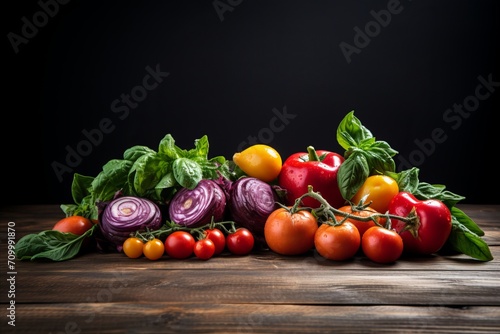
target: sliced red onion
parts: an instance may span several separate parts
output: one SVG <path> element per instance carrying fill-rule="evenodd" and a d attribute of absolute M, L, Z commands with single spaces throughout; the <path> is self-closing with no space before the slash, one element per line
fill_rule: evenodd
<path fill-rule="evenodd" d="M 162 217 L 159 207 L 152 201 L 144 198 L 129 196 L 123 196 L 115 199 L 108 203 L 103 210 L 100 219 L 100 226 L 103 236 L 109 241 L 119 247 L 120 247 L 132 232 L 149 229 L 152 230 L 160 229 L 162 222 Z"/>
<path fill-rule="evenodd" d="M 226 206 L 226 196 L 223 190 L 215 181 L 208 179 L 202 179 L 194 189 L 183 188 L 176 193 L 169 204 L 169 212 L 170 220 L 178 224 L 190 227 L 195 227 L 210 223 L 212 218 L 216 221 L 221 221 L 224 217 Z"/>
<path fill-rule="evenodd" d="M 243 177 L 233 183 L 230 190 L 229 203 L 229 210 L 233 220 L 240 226 L 245 227 L 257 236 L 263 236 L 264 232 L 264 226 L 268 216 L 279 207 L 277 203 L 278 199 L 277 195 L 271 185 L 259 179 L 252 177 Z"/>

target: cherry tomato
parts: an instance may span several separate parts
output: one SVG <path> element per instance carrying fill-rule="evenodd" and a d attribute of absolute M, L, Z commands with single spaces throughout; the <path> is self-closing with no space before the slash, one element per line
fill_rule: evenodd
<path fill-rule="evenodd" d="M 226 238 L 226 244 L 229 250 L 232 254 L 239 255 L 245 255 L 249 254 L 252 250 L 254 245 L 255 240 L 253 235 L 248 229 L 239 227 L 235 232 L 229 234 Z"/>
<path fill-rule="evenodd" d="M 378 226 L 373 226 L 366 231 L 362 237 L 361 244 L 363 253 L 371 260 L 378 263 L 389 263 L 394 262 L 401 257 L 403 250 L 403 240 L 399 234 L 395 230 L 391 230 Z"/>
<path fill-rule="evenodd" d="M 206 238 L 211 239 L 215 246 L 215 250 L 214 255 L 217 255 L 221 253 L 225 249 L 226 243 L 225 237 L 224 233 L 220 230 L 216 228 L 212 229 L 208 229 L 205 231 L 206 237 Z"/>
<path fill-rule="evenodd" d="M 215 245 L 213 241 L 207 238 L 196 241 L 194 247 L 194 253 L 196 257 L 203 260 L 207 260 L 211 258 L 214 255 L 215 251 Z"/>
<path fill-rule="evenodd" d="M 77 235 L 81 235 L 88 231 L 88 230 L 94 226 L 93 222 L 89 219 L 85 217 L 76 215 L 74 216 L 69 216 L 61 219 L 53 226 L 52 230 L 56 230 L 60 232 L 65 232 L 65 233 L 69 232 Z"/>
<path fill-rule="evenodd" d="M 159 239 L 156 238 L 149 240 L 145 243 L 143 250 L 144 256 L 149 259 L 152 260 L 157 260 L 163 256 L 165 249 L 163 242 Z"/>
<path fill-rule="evenodd" d="M 370 203 L 369 206 L 375 210 L 382 213 L 386 213 L 389 208 L 389 205 L 393 197 L 398 194 L 399 190 L 397 182 L 392 178 L 386 175 L 373 175 L 368 177 L 360 188 L 350 201 L 357 205 L 363 197 L 366 196 L 364 203 Z"/>
<path fill-rule="evenodd" d="M 136 237 L 128 237 L 123 244 L 123 252 L 130 258 L 138 258 L 143 255 L 144 244 L 142 240 Z"/>
<path fill-rule="evenodd" d="M 165 241 L 165 250 L 168 255 L 173 258 L 178 259 L 184 259 L 189 257 L 193 254 L 195 242 L 196 242 L 193 236 L 189 232 L 183 231 L 175 231 L 168 236 Z"/>
<path fill-rule="evenodd" d="M 335 226 L 324 223 L 317 230 L 314 240 L 314 244 L 318 253 L 326 259 L 340 261 L 346 260 L 351 258 L 356 254 L 360 247 L 361 241 L 360 235 L 358 230 L 351 222 L 345 222 L 340 225 Z"/>
<path fill-rule="evenodd" d="M 317 220 L 312 213 L 306 210 L 301 210 L 293 213 L 285 208 L 278 208 L 269 215 L 264 226 L 264 235 L 266 243 L 271 250 L 279 254 L 286 255 L 297 255 L 302 254 L 310 250 L 314 247 L 314 238 L 318 225 Z"/>
<path fill-rule="evenodd" d="M 355 206 L 346 205 L 337 209 L 346 213 L 352 214 L 354 217 L 347 218 L 345 221 L 351 223 L 356 226 L 359 232 L 361 237 L 365 232 L 368 229 L 373 226 L 376 226 L 375 222 L 371 221 L 361 221 L 356 219 L 356 217 L 366 218 L 374 214 L 379 214 L 379 212 L 375 210 L 371 207 L 366 207 L 361 210 L 357 210 Z M 375 217 L 376 221 L 385 227 L 386 219 L 382 217 Z M 340 215 L 335 215 L 338 221 L 341 221 L 344 217 Z"/>

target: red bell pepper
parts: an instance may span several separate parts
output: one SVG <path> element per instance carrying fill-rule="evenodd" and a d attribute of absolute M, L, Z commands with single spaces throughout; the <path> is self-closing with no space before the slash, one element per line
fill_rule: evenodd
<path fill-rule="evenodd" d="M 345 201 L 340 192 L 337 180 L 337 175 L 339 167 L 344 161 L 343 156 L 334 152 L 323 150 L 316 151 L 313 147 L 308 146 L 308 153 L 302 152 L 293 154 L 287 158 L 283 164 L 278 179 L 278 185 L 286 191 L 286 205 L 293 205 L 296 199 L 308 192 L 308 186 L 312 186 L 313 190 L 320 193 L 321 196 L 327 200 L 330 205 L 336 208 L 343 206 Z M 302 202 L 302 206 L 316 208 L 321 205 L 317 200 L 310 197 L 305 197 Z"/>
<path fill-rule="evenodd" d="M 419 200 L 412 194 L 408 192 L 400 192 L 392 199 L 388 210 L 389 214 L 405 217 L 416 217 L 413 223 L 405 223 L 399 220 L 391 220 L 392 227 L 399 233 L 403 240 L 405 253 L 411 253 L 429 255 L 437 252 L 443 247 L 451 232 L 452 226 L 450 210 L 442 201 L 430 199 L 426 200 Z"/>

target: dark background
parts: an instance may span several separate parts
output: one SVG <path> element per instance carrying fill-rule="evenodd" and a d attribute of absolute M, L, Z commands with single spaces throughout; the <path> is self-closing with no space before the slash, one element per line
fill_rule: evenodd
<path fill-rule="evenodd" d="M 284 159 L 290 154 L 305 150 L 308 145 L 343 153 L 334 136 L 338 123 L 351 109 L 377 139 L 386 141 L 400 153 L 395 159 L 400 166 L 403 158 L 419 168 L 421 181 L 444 184 L 451 191 L 467 197 L 462 203 L 482 203 L 499 204 L 497 125 L 500 83 L 499 58 L 499 1 L 401 1 L 385 27 L 376 22 L 372 11 L 380 13 L 396 1 L 219 1 L 219 14 L 212 1 L 72 1 L 54 7 L 55 0 L 49 0 L 52 17 L 38 13 L 43 10 L 38 1 L 6 2 L 3 8 L 5 69 L 2 130 L 3 200 L 6 204 L 71 203 L 72 173 L 64 173 L 59 181 L 52 165 L 56 162 L 66 165 L 67 147 L 74 149 L 87 139 L 82 131 L 96 130 L 102 120 L 108 118 L 114 127 L 113 131 L 102 136 L 72 168 L 74 172 L 95 177 L 108 160 L 122 157 L 124 150 L 134 145 L 145 145 L 154 149 L 167 133 L 172 134 L 178 147 L 191 149 L 195 139 L 207 134 L 210 144 L 210 156 L 223 155 L 230 159 L 248 136 L 261 134 L 261 140 L 277 149 Z M 170 74 L 126 115 L 112 111 L 112 102 L 142 85 L 148 66 Z M 355 46 L 356 27 L 364 31 L 367 24 L 373 29 L 369 42 L 352 55 L 349 64 L 340 47 L 342 42 Z M 465 102 L 480 101 L 460 124 L 443 119 L 448 108 Z M 39 18 L 38 31 L 15 49 L 9 39 L 9 32 L 22 37 L 23 25 Z M 481 94 L 491 93 L 483 101 L 474 98 L 480 77 L 495 82 L 497 86 L 479 89 Z M 447 140 L 430 145 L 434 128 L 442 128 Z M 287 124 L 273 122 L 276 110 L 282 113 L 285 108 L 290 117 Z M 415 141 L 427 143 L 424 151 Z"/>

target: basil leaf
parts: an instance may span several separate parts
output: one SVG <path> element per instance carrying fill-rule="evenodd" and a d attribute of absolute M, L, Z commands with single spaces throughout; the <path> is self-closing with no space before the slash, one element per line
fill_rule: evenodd
<path fill-rule="evenodd" d="M 338 170 L 337 179 L 340 191 L 344 199 L 351 199 L 356 193 L 369 175 L 369 168 L 368 163 L 365 157 L 362 152 L 356 151 L 348 157 L 341 165 Z"/>
<path fill-rule="evenodd" d="M 17 258 L 21 260 L 27 260 L 46 259 L 54 261 L 64 261 L 75 257 L 80 251 L 83 241 L 87 238 L 91 236 L 98 225 L 95 225 L 80 236 L 72 233 L 65 233 L 53 230 L 48 230 L 35 234 L 29 234 L 21 238 L 17 243 L 15 248 Z"/>
<path fill-rule="evenodd" d="M 465 198 L 466 197 L 461 196 L 449 191 L 447 191 L 445 185 L 435 184 L 431 184 L 424 182 L 419 182 L 417 189 L 413 193 L 417 198 L 422 200 L 429 199 L 436 199 L 441 201 L 450 208 L 452 207 Z"/>
<path fill-rule="evenodd" d="M 71 189 L 72 197 L 75 204 L 80 204 L 83 199 L 91 193 L 90 191 L 91 187 L 94 177 L 86 176 L 76 173 L 74 173 Z"/>
<path fill-rule="evenodd" d="M 163 177 L 166 174 L 170 171 L 170 164 L 155 153 L 156 154 L 146 154 L 140 157 L 134 164 L 130 172 L 131 173 L 135 172 L 133 183 L 134 192 L 139 196 L 144 197 L 150 190 L 155 188 L 158 183 Z"/>
<path fill-rule="evenodd" d="M 467 215 L 461 210 L 459 208 L 455 207 L 451 207 L 450 211 L 452 215 L 457 221 L 457 222 L 466 227 L 471 231 L 479 236 L 484 236 L 484 231 Z"/>
<path fill-rule="evenodd" d="M 175 145 L 175 141 L 171 135 L 167 134 L 160 142 L 158 150 L 158 153 L 163 156 L 164 156 L 170 160 L 174 160 L 178 158 L 179 157 L 180 149 Z"/>
<path fill-rule="evenodd" d="M 398 173 L 390 172 L 386 172 L 386 174 L 396 180 L 398 184 L 399 191 L 404 191 L 409 192 L 413 194 L 418 187 L 419 183 L 419 179 L 418 175 L 419 173 L 419 169 L 415 167 L 407 170 L 404 170 Z"/>
<path fill-rule="evenodd" d="M 391 172 L 395 171 L 395 163 L 391 156 L 385 150 L 375 147 L 364 151 L 364 155 L 366 156 L 368 163 L 369 168 L 370 166 L 370 175 L 377 174 L 383 174 L 387 171 Z"/>
<path fill-rule="evenodd" d="M 195 140 L 195 148 L 188 151 L 189 156 L 190 158 L 201 157 L 205 159 L 206 160 L 208 156 L 209 148 L 208 138 L 205 134 L 202 138 Z"/>
<path fill-rule="evenodd" d="M 493 260 L 493 257 L 487 244 L 487 243 L 476 234 L 470 230 L 464 225 L 459 222 L 455 217 L 452 217 L 452 230 L 448 239 L 447 242 L 454 250 L 461 253 L 481 261 L 489 261 Z"/>
<path fill-rule="evenodd" d="M 182 187 L 190 189 L 194 189 L 201 179 L 202 179 L 203 173 L 199 164 L 192 160 L 187 158 L 177 158 L 173 163 L 172 167 L 174 176 L 177 181 Z"/>
<path fill-rule="evenodd" d="M 145 154 L 153 154 L 157 153 L 153 150 L 145 146 L 141 146 L 137 145 L 125 150 L 125 151 L 123 155 L 124 159 L 130 161 L 135 162 L 137 159 Z"/>
<path fill-rule="evenodd" d="M 102 201 L 108 201 L 112 199 L 117 191 L 123 189 L 125 184 L 127 183 L 129 170 L 132 168 L 133 164 L 131 161 L 125 160 L 114 159 L 107 162 L 103 167 L 101 171 L 92 182 L 92 188 L 93 202 Z"/>
<path fill-rule="evenodd" d="M 337 129 L 336 135 L 338 143 L 346 150 L 353 146 L 357 147 L 362 141 L 374 137 L 369 130 L 363 126 L 358 118 L 354 116 L 354 111 L 350 111 L 341 121 Z"/>

